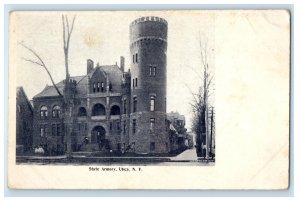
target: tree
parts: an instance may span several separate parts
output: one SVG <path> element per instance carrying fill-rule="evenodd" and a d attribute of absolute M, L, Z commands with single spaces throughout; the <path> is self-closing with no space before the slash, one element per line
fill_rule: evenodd
<path fill-rule="evenodd" d="M 45 63 L 41 57 L 36 51 L 22 43 L 19 44 L 22 46 L 30 52 L 31 52 L 36 60 L 24 58 L 23 59 L 28 62 L 41 66 L 47 73 L 51 81 L 53 86 L 63 101 L 63 108 L 62 106 L 64 116 L 65 134 L 66 138 L 67 152 L 67 157 L 71 157 L 72 153 L 71 144 L 71 135 L 73 128 L 74 123 L 76 118 L 73 118 L 73 99 L 72 86 L 72 82 L 70 78 L 68 60 L 69 62 L 69 53 L 70 41 L 73 30 L 75 20 L 77 16 L 74 16 L 72 20 L 71 25 L 69 25 L 69 21 L 67 16 L 62 15 L 63 37 L 63 43 L 65 66 L 66 73 L 66 77 L 64 83 L 63 95 L 59 90 L 53 79 L 53 78 L 48 68 Z"/>
<path fill-rule="evenodd" d="M 198 74 L 202 82 L 197 93 L 192 93 L 193 97 L 193 100 L 191 104 L 193 113 L 194 115 L 192 125 L 192 129 L 196 134 L 197 148 L 197 152 L 198 156 L 205 156 L 207 160 L 209 157 L 208 147 L 209 143 L 208 130 L 208 109 L 211 103 L 210 104 L 209 97 L 213 94 L 213 90 L 211 89 L 214 76 L 209 66 L 209 62 L 208 57 L 210 53 L 207 44 L 207 40 L 203 41 L 201 37 L 199 41 L 200 51 L 200 56 L 202 68 L 203 69 L 201 74 Z M 206 144 L 206 150 L 203 150 L 202 145 Z"/>

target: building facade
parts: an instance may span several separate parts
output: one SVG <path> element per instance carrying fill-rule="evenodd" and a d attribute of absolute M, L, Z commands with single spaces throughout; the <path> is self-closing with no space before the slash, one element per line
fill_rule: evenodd
<path fill-rule="evenodd" d="M 166 64 L 167 56 L 167 38 L 168 26 L 167 21 L 161 18 L 152 16 L 139 18 L 130 24 L 130 41 L 131 65 L 129 70 L 125 72 L 124 67 L 125 59 L 121 56 L 120 65 L 94 65 L 94 61 L 87 59 L 87 75 L 71 77 L 70 82 L 72 90 L 72 113 L 74 120 L 72 123 L 72 151 L 95 151 L 110 150 L 124 152 L 132 152 L 140 154 L 157 153 L 166 153 L 171 150 L 169 134 L 169 129 L 166 112 L 167 74 L 167 68 Z M 34 134 L 33 141 L 35 145 L 44 147 L 50 152 L 60 153 L 66 151 L 66 143 L 64 119 L 63 100 L 58 94 L 56 90 L 53 86 L 46 86 L 43 91 L 33 97 L 34 113 Z M 61 81 L 56 86 L 63 95 L 65 83 Z"/>
<path fill-rule="evenodd" d="M 24 87 L 17 87 L 16 98 L 16 153 L 19 154 L 29 151 L 32 145 L 33 121 L 33 109 L 31 104 L 27 97 L 27 96 L 23 88 Z"/>

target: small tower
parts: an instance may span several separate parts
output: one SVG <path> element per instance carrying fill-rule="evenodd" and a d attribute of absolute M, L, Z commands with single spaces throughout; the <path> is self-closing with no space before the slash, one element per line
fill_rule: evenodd
<path fill-rule="evenodd" d="M 167 39 L 168 25 L 166 20 L 162 18 L 150 16 L 137 19 L 130 24 L 130 41 L 131 63 L 131 101 L 130 130 L 130 141 L 134 146 L 135 153 L 161 153 L 168 152 L 169 148 L 166 126 L 166 116 L 167 70 L 166 66 L 167 56 Z"/>

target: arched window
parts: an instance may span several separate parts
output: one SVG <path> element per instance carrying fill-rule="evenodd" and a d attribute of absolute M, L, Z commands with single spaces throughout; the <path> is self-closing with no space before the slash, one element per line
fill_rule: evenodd
<path fill-rule="evenodd" d="M 106 114 L 105 107 L 101 104 L 97 103 L 99 104 L 95 104 L 93 107 L 92 112 L 92 116 L 99 116 L 104 115 Z"/>
<path fill-rule="evenodd" d="M 56 105 L 56 106 L 53 107 L 52 112 L 52 118 L 59 118 L 61 114 L 61 112 L 60 107 Z"/>
<path fill-rule="evenodd" d="M 48 110 L 46 106 L 42 106 L 40 110 L 40 117 L 42 118 L 46 118 L 48 115 Z"/>
<path fill-rule="evenodd" d="M 101 91 L 100 90 L 100 83 L 98 81 L 97 86 L 97 92 Z"/>
<path fill-rule="evenodd" d="M 111 107 L 110 115 L 120 115 L 120 107 L 116 105 L 115 105 Z"/>
<path fill-rule="evenodd" d="M 80 107 L 78 111 L 78 116 L 87 116 L 87 113 L 85 108 L 84 107 Z"/>

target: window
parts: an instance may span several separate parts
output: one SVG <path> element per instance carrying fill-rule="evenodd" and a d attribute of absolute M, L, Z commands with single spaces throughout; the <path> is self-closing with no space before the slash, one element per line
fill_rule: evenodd
<path fill-rule="evenodd" d="M 136 58 L 136 63 L 138 63 L 138 53 L 136 53 L 135 60 Z"/>
<path fill-rule="evenodd" d="M 134 135 L 136 132 L 136 119 L 133 119 L 132 125 L 133 125 L 132 131 Z"/>
<path fill-rule="evenodd" d="M 93 92 L 96 92 L 96 83 L 93 83 Z"/>
<path fill-rule="evenodd" d="M 119 106 L 115 105 L 111 107 L 110 115 L 120 115 L 120 110 Z"/>
<path fill-rule="evenodd" d="M 97 86 L 97 92 L 101 91 L 100 90 L 100 83 L 98 81 Z"/>
<path fill-rule="evenodd" d="M 135 86 L 135 79 L 133 79 L 132 83 L 133 81 L 133 89 Z"/>
<path fill-rule="evenodd" d="M 40 133 L 41 137 L 47 137 L 48 133 L 48 129 L 47 125 L 40 125 Z"/>
<path fill-rule="evenodd" d="M 61 136 L 61 125 L 59 124 L 57 124 L 57 136 Z"/>
<path fill-rule="evenodd" d="M 52 124 L 52 136 L 56 136 L 57 134 L 57 128 L 56 124 Z"/>
<path fill-rule="evenodd" d="M 149 76 L 156 76 L 156 67 L 150 66 L 149 69 Z"/>
<path fill-rule="evenodd" d="M 45 133 L 44 132 L 44 125 L 41 125 L 40 128 L 40 136 L 43 137 L 44 137 Z"/>
<path fill-rule="evenodd" d="M 125 99 L 123 102 L 123 114 L 126 114 L 127 112 L 127 101 Z"/>
<path fill-rule="evenodd" d="M 98 103 L 94 105 L 92 111 L 92 116 L 101 116 L 106 114 L 105 107 L 101 104 Z"/>
<path fill-rule="evenodd" d="M 118 131 L 121 130 L 120 122 L 118 120 L 116 123 L 116 127 Z"/>
<path fill-rule="evenodd" d="M 135 55 L 133 55 L 133 63 L 135 63 Z"/>
<path fill-rule="evenodd" d="M 104 84 L 105 83 L 101 82 L 101 92 L 104 92 Z"/>
<path fill-rule="evenodd" d="M 85 108 L 84 107 L 80 107 L 78 112 L 78 116 L 81 117 L 83 116 L 87 116 L 87 113 Z"/>
<path fill-rule="evenodd" d="M 48 134 L 48 128 L 46 124 L 44 129 L 45 131 L 45 135 L 47 138 Z"/>
<path fill-rule="evenodd" d="M 155 142 L 151 142 L 150 145 L 150 151 L 155 151 Z"/>
<path fill-rule="evenodd" d="M 48 114 L 47 107 L 46 106 L 42 106 L 40 112 L 40 117 L 43 118 L 47 118 Z"/>
<path fill-rule="evenodd" d="M 18 105 L 17 108 L 19 113 L 23 112 L 22 111 L 21 105 Z"/>
<path fill-rule="evenodd" d="M 135 78 L 135 85 L 137 88 L 138 84 L 138 80 L 139 79 Z"/>
<path fill-rule="evenodd" d="M 137 108 L 137 98 L 135 96 L 133 99 L 133 112 L 136 112 Z"/>
<path fill-rule="evenodd" d="M 126 134 L 126 121 L 124 119 L 123 124 L 123 134 Z"/>
<path fill-rule="evenodd" d="M 52 118 L 59 118 L 60 116 L 60 107 L 56 105 L 56 106 L 53 107 L 52 112 Z"/>
<path fill-rule="evenodd" d="M 150 131 L 152 131 L 153 133 L 155 126 L 155 119 L 154 118 L 150 118 Z"/>
<path fill-rule="evenodd" d="M 154 111 L 155 109 L 155 96 L 150 96 L 150 111 Z"/>
<path fill-rule="evenodd" d="M 112 84 L 110 82 L 109 86 L 109 90 L 111 93 L 112 89 Z"/>
<path fill-rule="evenodd" d="M 110 130 L 112 130 L 113 124 L 113 122 L 110 122 Z"/>

